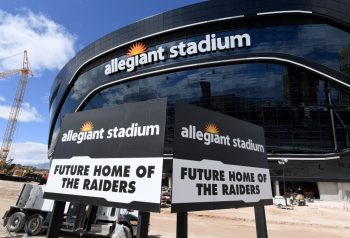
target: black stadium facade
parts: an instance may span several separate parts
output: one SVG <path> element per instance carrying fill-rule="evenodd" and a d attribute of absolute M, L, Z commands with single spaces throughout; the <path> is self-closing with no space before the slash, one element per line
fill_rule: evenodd
<path fill-rule="evenodd" d="M 301 187 L 307 195 L 326 200 L 344 200 L 350 193 L 350 3 L 346 0 L 266 0 L 263 4 L 257 0 L 217 0 L 187 6 L 144 19 L 108 34 L 80 51 L 59 73 L 52 87 L 50 102 L 51 125 L 49 139 L 49 157 L 53 155 L 62 118 L 67 113 L 160 98 L 168 98 L 167 129 L 164 156 L 171 159 L 173 142 L 174 106 L 177 101 L 186 102 L 263 126 L 265 131 L 270 172 L 275 194 L 283 193 L 283 177 L 288 193 Z"/>

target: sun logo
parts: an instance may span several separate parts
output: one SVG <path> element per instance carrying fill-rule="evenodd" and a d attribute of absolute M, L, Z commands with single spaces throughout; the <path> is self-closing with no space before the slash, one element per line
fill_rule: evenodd
<path fill-rule="evenodd" d="M 131 57 L 137 55 L 138 55 L 147 51 L 147 48 L 145 44 L 141 42 L 136 42 L 138 43 L 134 43 L 130 48 L 128 52 L 128 56 Z"/>
<path fill-rule="evenodd" d="M 211 123 L 208 123 L 205 127 L 205 131 L 209 133 L 216 134 L 220 133 L 219 132 L 219 129 L 218 128 L 215 124 Z"/>
<path fill-rule="evenodd" d="M 92 122 L 90 121 L 86 122 L 85 122 L 80 129 L 83 133 L 84 132 L 90 131 L 94 129 L 94 126 Z"/>

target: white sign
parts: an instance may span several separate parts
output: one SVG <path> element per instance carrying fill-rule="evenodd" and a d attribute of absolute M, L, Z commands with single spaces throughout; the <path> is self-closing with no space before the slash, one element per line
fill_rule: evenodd
<path fill-rule="evenodd" d="M 45 192 L 48 193 L 61 194 L 90 197 L 103 198 L 109 202 L 126 203 L 139 202 L 141 198 L 144 203 L 159 203 L 160 199 L 160 193 L 163 158 L 99 158 L 95 159 L 85 156 L 77 156 L 70 159 L 53 159 Z"/>
<path fill-rule="evenodd" d="M 180 203 L 223 202 L 228 201 L 242 201 L 246 203 L 253 203 L 265 199 L 271 199 L 271 186 L 269 169 L 244 166 L 232 165 L 224 164 L 220 161 L 209 160 L 195 161 L 179 159 L 173 159 L 173 191 L 172 202 L 173 204 Z"/>

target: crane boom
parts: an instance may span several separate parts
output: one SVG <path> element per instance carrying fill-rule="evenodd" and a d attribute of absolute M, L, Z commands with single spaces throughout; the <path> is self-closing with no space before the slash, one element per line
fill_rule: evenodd
<path fill-rule="evenodd" d="M 22 72 L 21 71 L 20 69 L 15 69 L 17 70 L 12 70 L 4 72 L 1 72 L 0 74 L 0 78 L 4 78 L 13 76 L 18 74 Z"/>
<path fill-rule="evenodd" d="M 32 73 L 29 68 L 28 61 L 27 51 L 24 51 L 23 68 L 21 69 L 8 71 L 0 74 L 0 78 L 3 77 L 8 77 L 20 73 L 21 77 L 18 84 L 15 97 L 12 105 L 11 110 L 7 124 L 0 152 L 0 160 L 1 164 L 6 164 L 7 158 L 9 153 L 17 123 L 18 118 L 22 104 L 26 86 L 28 79 L 28 75 Z"/>

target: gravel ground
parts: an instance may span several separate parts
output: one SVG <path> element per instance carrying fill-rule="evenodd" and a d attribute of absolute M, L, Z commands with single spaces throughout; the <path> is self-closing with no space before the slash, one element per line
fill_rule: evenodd
<path fill-rule="evenodd" d="M 273 206 L 267 206 L 266 211 L 267 225 L 269 238 L 305 238 L 350 238 L 350 204 L 342 202 L 336 202 L 316 201 L 304 207 L 296 207 L 292 210 L 279 209 Z M 256 237 L 254 214 L 253 208 L 242 208 L 238 209 L 230 209 L 194 212 L 189 213 L 188 220 L 188 225 L 189 237 L 197 238 L 213 238 L 217 237 L 224 238 L 228 237 L 251 238 Z M 151 213 L 149 237 L 156 238 L 171 238 L 176 237 L 176 214 L 171 214 L 169 208 L 165 208 L 161 213 Z M 15 204 L 22 187 L 22 183 L 16 182 L 4 181 L 0 180 L 0 191 L 1 196 L 0 205 L 0 216 L 2 217 L 5 212 L 10 206 Z M 11 237 L 9 233 L 2 227 L 2 221 L 1 219 L 0 233 L 0 237 Z M 28 237 L 23 234 L 10 234 L 14 237 Z M 35 236 L 38 237 L 46 237 L 44 236 Z M 347 205 L 349 210 L 347 211 Z"/>

